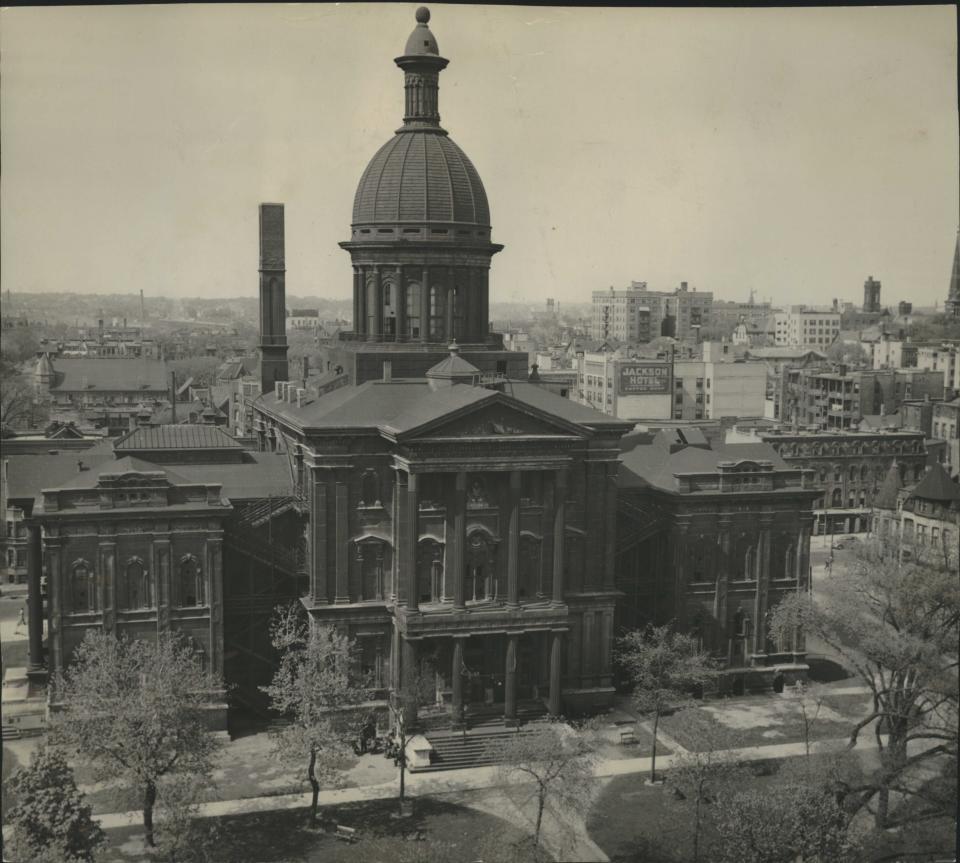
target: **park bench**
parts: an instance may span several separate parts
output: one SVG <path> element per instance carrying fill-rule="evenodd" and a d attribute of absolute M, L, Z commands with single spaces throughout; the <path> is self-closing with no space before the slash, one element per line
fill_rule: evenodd
<path fill-rule="evenodd" d="M 620 729 L 620 744 L 625 745 L 636 744 L 637 742 L 634 728 Z"/>
<path fill-rule="evenodd" d="M 358 838 L 356 829 L 345 825 L 337 824 L 334 835 L 337 838 L 343 841 L 354 843 Z"/>

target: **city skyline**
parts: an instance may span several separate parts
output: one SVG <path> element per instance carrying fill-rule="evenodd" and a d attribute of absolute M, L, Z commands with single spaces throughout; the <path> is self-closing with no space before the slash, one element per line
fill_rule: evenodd
<path fill-rule="evenodd" d="M 473 159 L 488 188 L 494 241 L 506 244 L 491 271 L 491 302 L 589 302 L 590 292 L 643 279 L 654 290 L 672 290 L 682 279 L 722 300 L 745 300 L 751 289 L 776 303 L 829 304 L 833 297 L 859 302 L 867 275 L 881 279 L 885 306 L 904 298 L 926 307 L 945 298 L 958 213 L 955 11 L 951 7 L 745 10 L 653 10 L 443 6 L 434 8 L 441 53 L 452 60 L 439 90 L 442 124 Z M 256 202 L 281 199 L 288 211 L 288 284 L 291 294 L 346 298 L 351 291 L 350 264 L 337 242 L 347 239 L 355 178 L 402 116 L 402 79 L 388 59 L 360 67 L 358 58 L 398 56 L 397 37 L 414 6 L 339 6 L 5 9 L 2 41 L 4 290 L 228 297 L 256 295 Z"/>

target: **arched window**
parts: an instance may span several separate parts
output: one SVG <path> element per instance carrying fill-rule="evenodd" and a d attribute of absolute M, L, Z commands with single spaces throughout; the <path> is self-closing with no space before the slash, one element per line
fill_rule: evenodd
<path fill-rule="evenodd" d="M 796 578 L 796 552 L 795 548 L 791 543 L 786 547 L 783 572 L 785 578 Z"/>
<path fill-rule="evenodd" d="M 915 482 L 919 481 L 922 477 L 923 473 L 923 467 L 919 465 L 914 467 L 913 476 Z"/>
<path fill-rule="evenodd" d="M 421 309 L 420 296 L 420 284 L 412 283 L 407 285 L 406 297 L 407 334 L 412 338 L 419 338 L 421 334 L 421 328 L 420 313 Z"/>
<path fill-rule="evenodd" d="M 519 572 L 518 595 L 520 599 L 531 599 L 542 594 L 540 579 L 541 561 L 540 547 L 542 543 L 537 538 L 529 535 L 524 535 L 520 537 L 519 552 Z"/>
<path fill-rule="evenodd" d="M 360 505 L 369 507 L 381 505 L 381 497 L 379 477 L 376 471 L 372 470 L 368 470 L 363 475 L 361 481 L 361 498 Z"/>
<path fill-rule="evenodd" d="M 387 545 L 380 541 L 368 541 L 358 543 L 357 548 L 358 560 L 360 564 L 360 601 L 367 601 L 382 600 L 384 595 L 383 575 L 385 570 L 385 565 Z"/>
<path fill-rule="evenodd" d="M 418 596 L 419 602 L 441 602 L 443 597 L 443 546 L 437 541 L 431 539 L 420 542 L 418 550 L 418 569 L 417 574 Z"/>
<path fill-rule="evenodd" d="M 743 580 L 753 580 L 755 576 L 755 550 L 753 546 L 749 546 L 746 551 L 743 560 Z"/>
<path fill-rule="evenodd" d="M 98 603 L 96 585 L 94 573 L 89 563 L 84 560 L 76 560 L 71 568 L 71 603 L 73 611 L 77 613 L 86 613 L 98 611 Z"/>
<path fill-rule="evenodd" d="M 842 490 L 838 488 L 833 490 L 832 499 L 832 507 L 837 508 L 842 508 Z"/>
<path fill-rule="evenodd" d="M 842 473 L 840 465 L 834 465 L 833 474 L 834 482 L 840 482 L 842 478 Z"/>
<path fill-rule="evenodd" d="M 468 572 L 466 595 L 474 601 L 496 599 L 499 595 L 499 586 L 495 563 L 493 547 L 484 534 L 479 531 L 475 531 L 468 537 L 467 544 L 468 552 L 467 556 Z"/>
<path fill-rule="evenodd" d="M 139 557 L 132 557 L 127 563 L 122 576 L 119 600 L 121 608 L 130 609 L 152 608 L 154 606 L 152 586 L 148 571 Z"/>
<path fill-rule="evenodd" d="M 857 476 L 857 470 L 855 465 L 851 465 L 849 468 L 849 472 L 848 475 L 851 482 L 856 480 Z"/>
<path fill-rule="evenodd" d="M 825 468 L 820 468 L 819 473 L 819 481 L 823 484 L 826 480 L 827 476 L 827 472 Z"/>
<path fill-rule="evenodd" d="M 180 607 L 193 607 L 205 605 L 206 599 L 205 583 L 202 568 L 196 557 L 192 555 L 186 555 L 180 560 L 178 576 L 179 602 Z"/>
<path fill-rule="evenodd" d="M 860 470 L 860 477 L 861 481 L 866 482 L 868 479 L 868 467 L 865 465 L 863 465 Z"/>

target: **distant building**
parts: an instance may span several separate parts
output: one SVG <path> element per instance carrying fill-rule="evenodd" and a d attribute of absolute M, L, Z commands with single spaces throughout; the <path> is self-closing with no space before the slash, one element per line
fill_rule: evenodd
<path fill-rule="evenodd" d="M 759 439 L 768 444 L 791 466 L 807 468 L 811 471 L 811 486 L 821 492 L 814 504 L 815 533 L 856 533 L 868 530 L 872 506 L 890 466 L 895 463 L 906 481 L 916 481 L 922 476 L 927 464 L 927 456 L 923 432 L 904 431 L 842 432 L 776 430 L 742 431 L 738 428 L 727 434 L 727 442 Z"/>
<path fill-rule="evenodd" d="M 679 340 L 698 340 L 701 328 L 711 323 L 713 293 L 691 290 L 685 281 L 673 292 L 648 291 L 646 282 L 632 282 L 630 287 L 622 290 L 596 291 L 592 294 L 591 336 L 596 339 L 643 343 L 662 335 L 674 336 Z"/>
<path fill-rule="evenodd" d="M 931 436 L 936 439 L 946 441 L 946 450 L 944 460 L 944 465 L 952 477 L 960 474 L 960 395 L 950 400 L 932 403 Z"/>
<path fill-rule="evenodd" d="M 712 356 L 707 352 L 708 360 L 701 360 L 624 358 L 611 353 L 585 353 L 578 358 L 577 390 L 572 393 L 574 400 L 621 419 L 699 420 L 719 418 L 724 416 L 763 417 L 767 374 L 765 364 Z"/>
<path fill-rule="evenodd" d="M 900 301 L 898 304 L 898 317 L 905 317 L 911 315 L 912 313 L 913 304 L 908 301 Z"/>
<path fill-rule="evenodd" d="M 879 538 L 886 538 L 899 547 L 902 555 L 907 558 L 927 558 L 936 564 L 956 567 L 957 563 L 960 532 L 960 486 L 954 483 L 941 465 L 935 464 L 911 485 L 906 485 L 897 465 L 892 466 L 874 508 L 874 529 Z"/>
<path fill-rule="evenodd" d="M 843 365 L 834 368 L 785 369 L 782 376 L 779 417 L 782 421 L 823 429 L 851 430 L 866 415 L 895 413 L 904 399 L 923 398 L 926 394 L 933 398 L 941 398 L 943 389 L 943 372 L 910 369 L 870 370 L 849 370 Z"/>
<path fill-rule="evenodd" d="M 944 342 L 937 344 L 926 344 L 917 346 L 916 363 L 917 368 L 942 372 L 944 376 L 944 386 L 949 390 L 960 390 L 960 342 Z"/>
<path fill-rule="evenodd" d="M 871 341 L 861 340 L 860 344 L 871 358 L 871 364 L 874 369 L 886 369 L 909 368 L 917 366 L 917 345 L 907 340 L 894 338 L 888 333 L 881 333 L 878 341 Z"/>
<path fill-rule="evenodd" d="M 288 329 L 317 329 L 320 323 L 319 309 L 292 309 L 288 311 L 286 323 Z"/>
<path fill-rule="evenodd" d="M 813 309 L 801 305 L 789 307 L 789 311 L 777 313 L 775 317 L 775 346 L 803 347 L 824 350 L 834 341 L 840 330 L 840 316 L 839 312 Z"/>
<path fill-rule="evenodd" d="M 960 317 L 960 232 L 958 232 L 947 296 L 944 306 L 944 311 L 947 316 L 956 317 Z"/>
<path fill-rule="evenodd" d="M 880 312 L 882 307 L 880 302 L 881 290 L 881 281 L 873 279 L 872 275 L 867 278 L 864 284 L 864 292 L 863 311 L 869 313 Z"/>

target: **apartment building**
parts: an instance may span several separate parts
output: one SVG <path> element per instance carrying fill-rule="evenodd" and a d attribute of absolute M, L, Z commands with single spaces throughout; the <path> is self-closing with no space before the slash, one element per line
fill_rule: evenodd
<path fill-rule="evenodd" d="M 790 306 L 788 311 L 777 313 L 775 317 L 775 334 L 774 338 L 776 346 L 808 347 L 823 350 L 833 342 L 840 332 L 840 312 L 812 309 L 802 306 Z"/>

